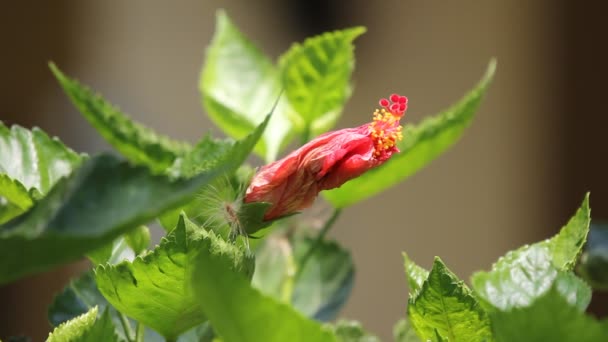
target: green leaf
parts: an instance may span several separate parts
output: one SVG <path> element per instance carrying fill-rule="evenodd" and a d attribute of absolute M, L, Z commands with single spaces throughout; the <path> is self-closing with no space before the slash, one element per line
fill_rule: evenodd
<path fill-rule="evenodd" d="M 140 254 L 147 249 L 150 243 L 150 237 L 151 239 L 149 228 L 145 226 L 139 226 L 134 229 L 126 233 L 125 238 L 127 243 L 133 250 L 136 254 Z"/>
<path fill-rule="evenodd" d="M 120 311 L 155 330 L 168 339 L 175 339 L 178 335 L 195 326 L 204 322 L 206 318 L 199 303 L 195 298 L 189 286 L 192 260 L 201 249 L 210 249 L 213 253 L 229 260 L 233 268 L 249 275 L 253 274 L 253 260 L 251 256 L 215 235 L 200 228 L 182 216 L 176 228 L 164 238 L 154 251 L 136 259 L 132 262 L 125 262 L 115 265 L 103 265 L 95 268 L 96 280 L 100 291 L 109 302 Z"/>
<path fill-rule="evenodd" d="M 268 227 L 278 220 L 285 218 L 285 216 L 281 217 L 277 219 L 269 220 L 265 220 L 264 216 L 266 212 L 272 205 L 271 203 L 263 202 L 254 202 L 250 203 L 244 203 L 240 206 L 237 214 L 240 222 L 245 232 L 251 235 L 256 233 L 262 229 Z"/>
<path fill-rule="evenodd" d="M 98 290 L 93 276 L 91 271 L 87 271 L 70 282 L 63 291 L 56 295 L 48 310 L 48 319 L 52 326 L 57 326 L 87 312 L 95 307 L 102 311 L 108 307 L 108 303 Z"/>
<path fill-rule="evenodd" d="M 74 319 L 64 323 L 59 326 L 50 334 L 46 341 L 49 342 L 55 342 L 76 341 L 88 330 L 94 325 L 97 315 L 98 307 L 94 307 L 86 313 L 79 316 Z"/>
<path fill-rule="evenodd" d="M 6 205 L 11 204 L 17 207 L 20 213 L 28 209 L 32 206 L 34 201 L 31 197 L 28 191 L 24 185 L 17 180 L 11 178 L 5 174 L 0 174 L 0 191 L 2 198 L 6 200 Z"/>
<path fill-rule="evenodd" d="M 608 322 L 599 322 L 590 316 L 586 316 L 578 308 L 571 305 L 564 298 L 560 291 L 554 286 L 525 307 L 521 308 L 514 308 L 505 311 L 501 310 L 491 313 L 491 317 L 494 334 L 497 342 L 510 342 L 514 341 L 539 342 L 549 341 L 554 342 L 598 342 L 608 340 Z"/>
<path fill-rule="evenodd" d="M 4 222 L 20 213 L 29 209 L 33 204 L 36 198 L 46 194 L 60 178 L 67 176 L 80 165 L 83 157 L 65 146 L 56 138 L 51 138 L 39 128 L 34 128 L 30 131 L 22 127 L 15 125 L 9 129 L 0 120 L 0 198 L 4 198 L 5 203 L 0 203 L 1 211 L 5 212 L 0 218 L 0 223 Z"/>
<path fill-rule="evenodd" d="M 397 342 L 421 342 L 410 323 L 407 319 L 400 319 L 395 325 L 393 329 L 394 340 Z"/>
<path fill-rule="evenodd" d="M 132 162 L 148 166 L 156 172 L 161 172 L 171 166 L 176 157 L 187 153 L 191 148 L 187 143 L 172 140 L 167 137 L 158 134 L 151 129 L 137 123 L 99 95 L 94 94 L 89 88 L 66 76 L 51 62 L 50 68 L 63 89 L 70 98 L 74 105 L 100 134 L 117 150 Z"/>
<path fill-rule="evenodd" d="M 161 213 L 189 202 L 202 186 L 209 183 L 219 175 L 233 171 L 244 161 L 262 133 L 269 117 L 248 137 L 235 143 L 232 148 L 225 153 L 215 167 L 189 179 L 172 180 L 164 176 L 151 174 L 149 169 L 144 167 L 134 167 L 111 156 L 103 155 L 88 161 L 68 179 L 59 183 L 54 189 L 31 210 L 17 219 L 0 226 L 0 284 L 16 279 L 27 274 L 45 270 L 62 263 L 75 260 L 84 254 L 102 246 L 132 228 L 146 223 Z"/>
<path fill-rule="evenodd" d="M 474 89 L 452 107 L 433 117 L 428 118 L 416 126 L 406 125 L 403 131 L 404 139 L 398 145 L 401 152 L 393 156 L 388 162 L 377 168 L 368 171 L 361 176 L 346 183 L 339 188 L 323 192 L 326 199 L 336 208 L 346 207 L 373 196 L 389 188 L 406 179 L 425 166 L 444 152 L 455 143 L 469 125 L 493 77 L 495 68 L 495 62 L 491 61 L 484 76 Z"/>
<path fill-rule="evenodd" d="M 334 320 L 349 297 L 353 286 L 355 270 L 351 254 L 333 241 L 324 240 L 319 242 L 295 281 L 292 302 L 293 306 L 301 312 L 318 320 L 327 321 Z M 304 258 L 315 243 L 316 239 L 300 238 L 294 241 L 294 255 L 297 267 L 301 267 Z"/>
<path fill-rule="evenodd" d="M 550 250 L 554 266 L 560 270 L 572 270 L 576 264 L 585 244 L 589 230 L 590 220 L 589 193 L 587 193 L 580 207 L 574 215 L 565 226 L 561 228 L 560 232 L 555 236 L 546 242 Z"/>
<path fill-rule="evenodd" d="M 4 197 L 0 196 L 0 224 L 4 223 L 17 216 L 22 213 L 23 213 L 23 209 L 22 209 L 18 206 L 12 203 L 8 202 Z M 0 176 L 1 179 L 3 177 L 1 176 Z"/>
<path fill-rule="evenodd" d="M 116 264 L 124 260 L 132 261 L 135 257 L 137 255 L 147 249 L 150 241 L 150 234 L 149 229 L 145 226 L 138 226 L 101 247 L 87 253 L 87 257 L 96 265 L 108 263 L 111 264 Z"/>
<path fill-rule="evenodd" d="M 265 114 L 269 112 L 280 93 L 281 86 L 278 72 L 269 59 L 245 37 L 231 21 L 223 11 L 219 11 L 217 15 L 216 31 L 210 46 L 207 51 L 207 57 L 200 77 L 199 88 L 202 95 L 202 102 L 210 118 L 226 133 L 234 138 L 239 139 L 246 135 L 263 120 Z M 254 151 L 269 161 L 274 160 L 281 148 L 290 141 L 292 128 L 288 116 L 291 110 L 286 100 L 280 99 L 268 129 Z"/>
<path fill-rule="evenodd" d="M 313 137 L 330 129 L 338 118 L 343 106 L 351 93 L 350 78 L 354 68 L 354 47 L 352 43 L 355 38 L 365 32 L 365 28 L 361 27 L 325 33 L 321 35 L 307 39 L 303 44 L 294 44 L 280 59 L 281 75 L 287 98 L 303 123 L 307 138 Z"/>
<path fill-rule="evenodd" d="M 437 256 L 428 277 L 416 297 L 410 298 L 408 308 L 409 320 L 419 336 L 424 340 L 438 341 L 437 336 L 452 342 L 461 341 L 487 341 L 492 339 L 489 320 L 487 314 L 481 307 L 467 286 L 448 269 Z"/>
<path fill-rule="evenodd" d="M 577 272 L 595 289 L 608 290 L 608 225 L 604 224 L 593 224 L 589 233 L 589 237 L 585 252 L 581 257 L 581 261 L 577 268 Z"/>
<path fill-rule="evenodd" d="M 106 244 L 87 253 L 87 256 L 94 265 L 109 263 L 110 264 L 116 264 L 124 260 L 133 260 L 135 256 L 135 252 L 133 250 L 128 244 L 124 236 L 123 235 Z"/>
<path fill-rule="evenodd" d="M 281 232 L 266 238 L 256 251 L 256 271 L 251 284 L 265 294 L 287 303 L 291 303 L 293 307 L 306 316 L 322 321 L 330 321 L 336 318 L 339 311 L 346 302 L 352 289 L 354 277 L 354 267 L 351 255 L 334 241 L 321 241 L 309 256 L 303 269 L 298 271 L 302 264 L 304 258 L 315 242 L 302 234 L 296 234 L 289 239 Z"/>
<path fill-rule="evenodd" d="M 478 295 L 493 306 L 503 310 L 515 307 L 528 305 L 536 298 L 549 290 L 558 273 L 557 269 L 553 267 L 549 250 L 547 246 L 539 245 L 525 246 L 515 251 L 509 252 L 494 264 L 491 272 L 476 272 L 472 278 L 472 284 Z"/>
<path fill-rule="evenodd" d="M 381 342 L 377 337 L 366 332 L 360 323 L 355 321 L 340 320 L 333 326 L 334 330 L 334 334 L 338 337 L 338 341 L 345 342 Z"/>
<path fill-rule="evenodd" d="M 296 265 L 293 253 L 293 246 L 287 237 L 282 233 L 276 233 L 270 235 L 261 241 L 255 252 L 256 260 L 255 272 L 252 279 L 252 286 L 259 290 L 264 294 L 275 298 L 287 303 L 291 303 L 296 271 Z"/>
<path fill-rule="evenodd" d="M 554 268 L 548 247 L 540 244 L 530 246 L 526 246 L 518 250 L 510 252 L 498 260 L 491 272 L 478 272 L 472 276 L 472 284 L 479 296 L 492 306 L 501 310 L 527 306 L 537 298 L 541 296 L 551 288 L 560 275 L 567 276 Z M 583 311 L 589 303 L 591 294 L 589 287 L 573 275 L 568 275 L 572 280 L 557 289 L 564 289 L 564 295 L 571 304 L 577 306 Z"/>
<path fill-rule="evenodd" d="M 169 174 L 182 177 L 191 177 L 197 174 L 212 168 L 220 161 L 222 156 L 233 146 L 234 142 L 229 140 L 216 140 L 209 136 L 202 138 L 192 150 L 176 159 L 171 167 L 167 172 Z"/>
<path fill-rule="evenodd" d="M 118 336 L 114 333 L 115 328 L 107 310 L 104 313 L 99 319 L 96 319 L 98 308 L 94 307 L 86 313 L 60 325 L 50 334 L 46 341 L 49 342 L 83 342 L 106 341 L 110 342 L 119 340 Z"/>
<path fill-rule="evenodd" d="M 495 263 L 490 272 L 478 272 L 472 276 L 472 284 L 479 296 L 494 307 L 504 310 L 514 307 L 521 307 L 526 306 L 549 290 L 560 272 L 569 271 L 579 255 L 587 236 L 589 221 L 589 211 L 588 196 L 586 196 L 580 208 L 576 213 L 557 235 L 550 239 L 509 252 Z M 583 284 L 580 296 L 571 297 L 565 292 L 567 298 L 582 309 L 586 308 L 589 302 L 590 290 Z"/>
<path fill-rule="evenodd" d="M 406 253 L 402 253 L 404 261 L 404 266 L 410 292 L 410 297 L 416 297 L 426 279 L 428 278 L 429 272 L 425 269 L 417 265 L 410 259 Z"/>
<path fill-rule="evenodd" d="M 56 295 L 48 311 L 48 319 L 52 326 L 56 326 L 88 311 L 92 308 L 96 306 L 102 311 L 106 310 L 109 312 L 115 327 L 115 331 L 120 339 L 127 340 L 124 325 L 120 317 L 120 313 L 111 305 L 107 301 L 99 291 L 95 282 L 93 271 L 89 270 L 70 282 L 63 291 Z M 209 335 L 209 329 L 205 324 L 198 326 L 181 335 L 178 341 L 183 342 L 194 342 L 211 341 L 210 339 L 206 340 L 201 338 Z M 163 342 L 166 340 L 157 333 L 146 326 L 144 337 L 145 342 Z M 133 336 L 133 329 L 136 325 L 135 320 L 127 319 L 130 325 L 129 330 L 131 336 Z"/>
<path fill-rule="evenodd" d="M 214 255 L 207 249 L 202 249 L 196 260 L 194 271 L 193 283 L 194 291 L 204 311 L 218 335 L 226 342 L 256 341 L 275 342 L 289 341 L 293 342 L 304 341 L 308 342 L 329 341 L 338 341 L 331 332 L 316 322 L 305 318 L 291 307 L 264 295 L 250 286 L 248 279 L 242 275 L 225 271 L 231 267 L 230 262 Z"/>

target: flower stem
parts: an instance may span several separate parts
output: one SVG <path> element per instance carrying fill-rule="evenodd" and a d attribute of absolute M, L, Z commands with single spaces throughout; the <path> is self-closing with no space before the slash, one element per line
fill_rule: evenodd
<path fill-rule="evenodd" d="M 144 342 L 145 328 L 145 327 L 142 323 L 138 321 L 136 328 L 135 342 Z"/>
<path fill-rule="evenodd" d="M 118 311 L 118 315 L 121 322 L 121 324 L 123 328 L 125 336 L 128 342 L 132 342 L 134 341 L 133 336 L 133 332 L 130 324 L 127 317 L 122 313 Z"/>
<path fill-rule="evenodd" d="M 327 220 L 317 236 L 313 244 L 304 256 L 297 270 L 295 278 L 297 280 L 301 274 L 302 271 L 305 267 L 307 263 L 332 227 L 340 215 L 342 210 L 337 208 L 333 212 L 331 217 Z"/>

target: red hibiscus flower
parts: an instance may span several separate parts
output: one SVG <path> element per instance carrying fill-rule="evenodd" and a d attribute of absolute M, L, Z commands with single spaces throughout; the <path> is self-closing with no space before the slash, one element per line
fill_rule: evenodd
<path fill-rule="evenodd" d="M 311 206 L 320 191 L 335 188 L 373 168 L 386 162 L 393 153 L 399 152 L 396 142 L 402 139 L 400 120 L 407 108 L 407 98 L 393 93 L 389 99 L 382 99 L 378 102 L 382 108 L 375 110 L 372 122 L 355 128 L 349 128 L 330 132 L 323 134 L 294 151 L 282 159 L 264 166 L 257 172 L 246 192 L 244 201 L 248 203 L 255 202 L 267 202 L 272 204 L 265 213 L 264 220 L 270 220 L 294 213 Z"/>

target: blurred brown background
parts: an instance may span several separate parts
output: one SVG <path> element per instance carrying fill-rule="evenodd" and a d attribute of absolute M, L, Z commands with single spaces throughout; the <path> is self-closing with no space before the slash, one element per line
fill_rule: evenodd
<path fill-rule="evenodd" d="M 433 255 L 440 255 L 455 272 L 466 280 L 473 270 L 486 268 L 506 250 L 550 236 L 566 221 L 580 203 L 585 192 L 590 189 L 594 219 L 608 218 L 608 192 L 605 131 L 608 123 L 603 95 L 607 75 L 606 32 L 603 15 L 607 6 L 602 3 L 555 1 L 387 1 L 383 2 L 353 1 L 196 1 L 109 1 L 3 2 L 0 6 L 0 120 L 25 126 L 39 126 L 77 150 L 91 153 L 109 148 L 69 103 L 47 69 L 47 61 L 54 60 L 63 70 L 95 88 L 134 117 L 168 135 L 194 140 L 212 127 L 200 107 L 196 84 L 205 49 L 213 34 L 215 9 L 224 7 L 237 25 L 269 55 L 276 57 L 293 42 L 323 31 L 358 25 L 367 26 L 368 32 L 356 41 L 357 66 L 354 76 L 356 87 L 339 127 L 353 126 L 369 120 L 369 109 L 381 97 L 395 91 L 410 97 L 409 120 L 415 122 L 452 104 L 477 82 L 492 55 L 498 58 L 497 75 L 472 127 L 454 148 L 411 179 L 374 199 L 346 210 L 333 234 L 353 252 L 358 272 L 353 295 L 341 316 L 359 320 L 371 331 L 390 341 L 392 325 L 404 312 L 408 292 L 402 270 L 401 251 L 407 251 L 419 264 L 430 266 Z M 78 266 L 32 277 L 0 288 L 0 338 L 22 333 L 41 341 L 49 331 L 45 308 Z M 597 294 L 591 308 L 599 314 L 608 310 L 608 302 Z"/>

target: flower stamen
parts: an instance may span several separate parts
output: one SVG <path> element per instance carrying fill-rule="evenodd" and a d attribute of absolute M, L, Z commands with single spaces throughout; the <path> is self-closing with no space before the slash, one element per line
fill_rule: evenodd
<path fill-rule="evenodd" d="M 404 114 L 407 108 L 407 97 L 396 94 L 392 94 L 388 99 L 382 98 L 379 102 L 381 109 L 376 109 L 373 114 L 373 121 L 369 126 L 370 136 L 373 140 L 374 148 L 373 156 L 377 159 L 381 161 L 387 160 L 394 153 L 399 151 L 396 145 L 398 141 L 402 140 L 402 127 L 399 121 Z"/>

